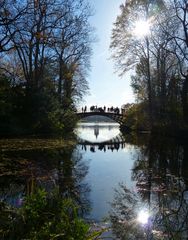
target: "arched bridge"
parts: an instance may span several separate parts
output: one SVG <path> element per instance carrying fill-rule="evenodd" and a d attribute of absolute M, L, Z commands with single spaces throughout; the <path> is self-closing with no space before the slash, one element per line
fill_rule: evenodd
<path fill-rule="evenodd" d="M 81 119 L 92 116 L 102 116 L 107 117 L 113 120 L 121 125 L 123 122 L 123 115 L 119 113 L 110 112 L 100 111 L 91 111 L 89 112 L 83 112 L 77 113 L 78 118 Z"/>

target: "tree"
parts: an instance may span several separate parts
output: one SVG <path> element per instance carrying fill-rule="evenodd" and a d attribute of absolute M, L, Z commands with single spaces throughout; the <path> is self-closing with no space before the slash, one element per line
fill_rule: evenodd
<path fill-rule="evenodd" d="M 1 55 L 1 63 L 0 67 L 4 73 L 12 79 L 12 84 L 22 86 L 25 92 L 24 96 L 23 105 L 28 119 L 23 121 L 28 123 L 27 127 L 32 126 L 37 129 L 41 126 L 40 128 L 47 129 L 48 124 L 44 127 L 42 127 L 46 120 L 57 118 L 57 122 L 67 124 L 67 118 L 73 120 L 74 118 L 75 103 L 79 100 L 88 89 L 86 77 L 90 66 L 89 59 L 91 55 L 92 29 L 89 23 L 89 18 L 91 15 L 91 10 L 89 5 L 86 0 L 78 0 L 74 1 L 68 0 L 32 0 L 19 2 L 10 0 L 2 2 L 2 12 L 3 14 L 0 18 L 0 31 L 2 31 L 2 39 L 0 38 L 1 45 L 3 45 L 3 52 Z M 72 128 L 74 124 L 68 124 Z"/>
<path fill-rule="evenodd" d="M 23 14 L 24 14 L 25 10 L 25 8 L 24 7 L 16 6 L 15 5 L 13 0 L 2 0 L 0 3 L 0 53 L 5 52 L 6 52 L 12 49 L 14 47 L 10 44 L 12 38 L 16 32 L 16 30 L 10 33 L 8 30 L 8 26 L 9 26 L 14 22 L 20 19 Z"/>
<path fill-rule="evenodd" d="M 134 31 L 138 23 L 148 24 L 148 28 L 156 14 L 153 10 L 154 8 L 154 4 L 146 1 L 140 1 L 135 4 L 133 1 L 127 1 L 123 6 L 123 3 L 120 7 L 121 12 L 116 21 L 114 25 L 115 26 L 112 32 L 112 39 L 110 48 L 114 50 L 114 54 L 112 56 L 114 59 L 118 68 L 121 72 L 122 75 L 131 68 L 132 68 L 142 60 L 143 68 L 142 66 L 143 75 L 146 79 L 147 83 L 147 97 L 149 105 L 150 124 L 152 124 L 153 99 L 152 92 L 151 66 L 151 51 L 150 42 L 146 32 L 142 34 L 141 38 L 139 38 L 138 33 Z M 156 2 L 155 7 L 162 8 L 163 6 L 161 2 Z"/>
<path fill-rule="evenodd" d="M 188 3 L 187 0 L 182 1 L 176 0 L 170 2 L 169 10 L 174 13 L 173 14 L 171 20 L 172 21 L 177 22 L 175 23 L 179 26 L 175 34 L 171 34 L 171 33 L 172 32 L 168 31 L 165 32 L 174 44 L 177 47 L 173 49 L 175 51 L 173 51 L 178 61 L 179 68 L 182 78 L 183 76 L 182 91 L 182 96 L 181 94 L 182 100 L 182 104 L 184 120 L 187 125 L 188 121 L 188 73 L 187 69 L 188 57 L 188 31 L 187 26 L 188 22 L 187 7 Z"/>
<path fill-rule="evenodd" d="M 65 107 L 69 107 L 74 99 L 74 97 L 81 97 L 83 92 L 84 94 L 87 89 L 87 83 L 85 78 L 90 66 L 89 62 L 89 58 L 91 54 L 91 50 L 90 46 L 93 40 L 91 36 L 92 29 L 88 22 L 88 20 L 92 13 L 90 7 L 86 1 L 83 0 L 75 2 L 69 1 L 68 0 L 65 6 L 68 10 L 66 15 L 62 18 L 60 26 L 57 31 L 53 31 L 53 37 L 54 45 L 53 47 L 58 65 L 58 93 L 60 101 L 62 101 Z"/>
<path fill-rule="evenodd" d="M 121 6 L 121 12 L 116 21 L 112 34 L 112 38 L 111 47 L 114 51 L 113 57 L 122 75 L 131 68 L 135 68 L 135 73 L 132 77 L 132 86 L 135 92 L 138 101 L 148 103 L 148 113 L 150 117 L 150 124 L 152 128 L 158 125 L 162 126 L 167 125 L 177 125 L 181 117 L 183 110 L 184 120 L 186 123 L 186 115 L 188 111 L 186 111 L 187 101 L 187 83 L 186 76 L 187 72 L 186 67 L 187 58 L 186 41 L 186 16 L 184 3 L 178 2 L 157 1 L 155 2 L 140 1 L 136 5 L 134 1 L 129 1 Z M 147 34 L 143 34 L 142 38 L 138 38 L 139 31 L 136 31 L 137 35 L 135 35 L 136 21 L 144 20 L 149 24 L 150 30 Z M 182 75 L 184 79 L 182 82 Z"/>

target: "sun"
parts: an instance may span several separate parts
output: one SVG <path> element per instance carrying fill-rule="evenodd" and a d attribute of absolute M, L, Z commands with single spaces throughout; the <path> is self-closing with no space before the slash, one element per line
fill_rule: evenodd
<path fill-rule="evenodd" d="M 139 222 L 142 224 L 147 224 L 148 222 L 149 217 L 149 213 L 145 210 L 141 210 L 138 214 L 137 221 L 138 219 L 138 223 Z"/>
<path fill-rule="evenodd" d="M 149 21 L 140 20 L 136 22 L 135 23 L 133 33 L 138 37 L 143 37 L 149 34 L 150 30 L 150 27 L 151 23 L 150 25 Z"/>

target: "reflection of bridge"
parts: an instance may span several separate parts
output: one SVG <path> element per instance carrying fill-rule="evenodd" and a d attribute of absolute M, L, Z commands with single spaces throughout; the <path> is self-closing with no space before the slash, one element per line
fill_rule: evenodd
<path fill-rule="evenodd" d="M 92 111 L 90 112 L 83 112 L 77 113 L 78 118 L 81 119 L 92 116 L 100 116 L 107 117 L 113 120 L 121 125 L 123 122 L 123 115 L 118 113 L 111 112 L 97 111 Z"/>
<path fill-rule="evenodd" d="M 82 139 L 78 137 L 78 144 L 82 146 L 83 149 L 87 150 L 86 146 L 88 146 L 90 147 L 90 151 L 94 151 L 96 149 L 101 150 L 99 151 L 105 150 L 103 151 L 110 150 L 112 151 L 115 150 L 123 149 L 125 146 L 125 140 L 124 136 L 120 133 L 120 134 L 108 140 L 101 142 L 91 142 L 87 140 Z"/>
<path fill-rule="evenodd" d="M 79 144 L 92 145 L 101 145 L 99 144 L 109 145 L 117 143 L 122 144 L 120 143 L 125 143 L 125 139 L 123 135 L 124 134 L 119 133 L 121 134 L 119 134 L 116 136 L 108 140 L 103 141 L 99 142 L 100 141 L 93 142 L 77 137 L 78 141 Z"/>

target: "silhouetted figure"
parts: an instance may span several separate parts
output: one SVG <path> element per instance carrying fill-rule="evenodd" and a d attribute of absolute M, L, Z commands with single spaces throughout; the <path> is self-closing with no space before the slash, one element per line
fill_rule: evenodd
<path fill-rule="evenodd" d="M 90 150 L 91 152 L 95 152 L 95 148 L 92 146 L 91 145 Z"/>
<path fill-rule="evenodd" d="M 98 148 L 98 150 L 100 150 L 101 151 L 104 147 L 103 143 L 102 145 L 101 143 Z"/>
<path fill-rule="evenodd" d="M 117 151 L 119 150 L 120 144 L 119 143 L 115 143 L 115 146 L 114 146 Z"/>
<path fill-rule="evenodd" d="M 103 110 L 104 108 L 104 113 L 106 110 L 106 106 L 104 106 Z"/>
<path fill-rule="evenodd" d="M 111 112 L 115 111 L 114 110 L 113 105 L 110 109 Z"/>
<path fill-rule="evenodd" d="M 87 110 L 87 106 L 85 106 L 84 111 L 85 113 Z"/>
<path fill-rule="evenodd" d="M 114 110 L 115 113 L 118 114 L 119 114 L 120 111 L 118 107 L 117 106 Z"/>
<path fill-rule="evenodd" d="M 101 106 L 100 108 L 99 106 L 98 111 L 102 113 L 103 112 L 104 112 L 103 108 Z"/>
<path fill-rule="evenodd" d="M 82 106 L 82 108 L 82 113 L 84 110 Z"/>

